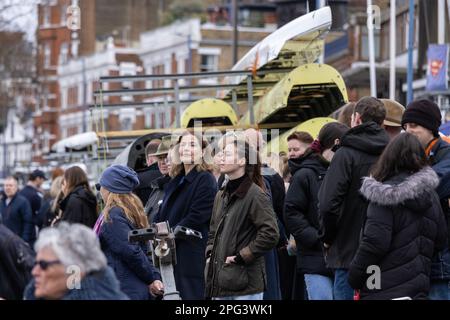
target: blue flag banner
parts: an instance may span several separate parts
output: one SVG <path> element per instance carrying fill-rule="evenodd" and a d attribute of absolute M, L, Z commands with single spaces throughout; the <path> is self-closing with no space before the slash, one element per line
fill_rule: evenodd
<path fill-rule="evenodd" d="M 426 91 L 443 91 L 448 89 L 448 64 L 449 48 L 448 44 L 439 45 L 435 44 L 430 44 L 428 48 L 427 55 L 428 57 L 427 74 Z"/>

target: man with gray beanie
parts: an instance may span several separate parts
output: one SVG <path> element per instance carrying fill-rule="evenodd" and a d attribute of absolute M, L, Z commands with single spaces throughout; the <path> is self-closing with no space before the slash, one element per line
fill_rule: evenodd
<path fill-rule="evenodd" d="M 441 124 L 441 113 L 438 105 L 429 100 L 423 99 L 411 102 L 407 107 L 403 115 L 401 124 L 404 129 L 418 138 L 424 148 L 429 161 L 433 169 L 439 176 L 440 182 L 436 190 L 441 200 L 441 205 L 447 221 L 449 234 L 450 234 L 450 209 L 449 205 L 450 193 L 450 145 L 441 138 L 438 131 Z M 448 247 L 433 257 L 431 273 L 431 284 L 429 298 L 435 300 L 450 300 L 450 253 Z"/>

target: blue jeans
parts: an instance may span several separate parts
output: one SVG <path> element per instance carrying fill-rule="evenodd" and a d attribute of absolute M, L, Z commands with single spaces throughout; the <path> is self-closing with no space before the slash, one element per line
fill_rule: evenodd
<path fill-rule="evenodd" d="M 260 293 L 253 294 L 247 295 L 236 296 L 220 297 L 216 297 L 212 299 L 214 300 L 225 300 L 229 301 L 236 300 L 263 300 L 263 294 L 262 292 Z"/>
<path fill-rule="evenodd" d="M 306 289 L 308 296 L 308 300 L 333 300 L 333 279 L 329 277 L 317 274 L 305 274 L 304 277 L 305 279 Z"/>
<path fill-rule="evenodd" d="M 448 280 L 432 280 L 430 286 L 429 299 L 432 300 L 450 300 L 450 281 Z"/>
<path fill-rule="evenodd" d="M 430 276 L 432 283 L 436 280 L 436 281 L 445 280 L 450 280 L 450 252 L 449 248 L 446 248 L 434 255 L 432 259 L 431 272 Z"/>
<path fill-rule="evenodd" d="M 346 269 L 334 269 L 335 273 L 333 292 L 334 299 L 337 300 L 353 300 L 354 292 L 353 288 L 349 285 L 348 280 L 348 270 Z"/>

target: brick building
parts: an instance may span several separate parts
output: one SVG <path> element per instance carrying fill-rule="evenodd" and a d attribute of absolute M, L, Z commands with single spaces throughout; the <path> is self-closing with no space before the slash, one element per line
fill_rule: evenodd
<path fill-rule="evenodd" d="M 163 22 L 164 13 L 171 8 L 172 1 L 146 0 L 49 0 L 41 2 L 38 8 L 39 18 L 37 36 L 38 48 L 37 71 L 40 86 L 39 103 L 34 116 L 35 133 L 34 150 L 34 160 L 42 160 L 42 156 L 48 153 L 55 142 L 79 133 L 98 129 L 110 131 L 165 127 L 173 122 L 175 114 L 174 109 L 162 107 L 139 110 L 126 107 L 127 102 L 143 101 L 141 96 L 104 97 L 103 103 L 123 104 L 124 108 L 117 110 L 97 109 L 89 113 L 88 106 L 94 104 L 93 91 L 98 89 L 96 81 L 101 76 L 175 73 L 226 70 L 231 68 L 232 30 L 229 19 L 230 5 L 227 1 L 206 1 L 202 18 L 207 22 L 201 23 L 199 18 L 158 28 Z M 271 5 L 252 5 L 253 1 L 245 1 L 240 7 L 240 23 L 245 26 L 239 28 L 239 38 L 238 57 L 242 56 L 255 44 L 275 29 L 275 7 Z M 78 4 L 80 8 L 81 22 L 79 30 L 71 30 L 66 26 L 70 15 L 66 9 L 73 4 Z M 103 88 L 111 90 L 130 87 L 130 83 L 112 83 Z M 133 83 L 134 88 L 151 88 L 157 85 L 170 85 L 170 83 L 163 84 L 159 83 Z M 221 11 L 223 20 L 218 18 Z M 147 96 L 147 100 L 156 98 Z M 95 127 L 103 123 L 102 128 Z"/>
<path fill-rule="evenodd" d="M 203 23 L 198 19 L 192 19 L 176 23 L 150 31 L 141 34 L 141 47 L 139 55 L 142 61 L 146 74 L 163 74 L 230 70 L 234 64 L 232 60 L 232 35 L 233 29 L 229 21 L 229 8 L 225 6 L 217 6 L 208 8 L 208 21 Z M 275 6 L 269 12 L 266 5 L 261 7 L 252 7 L 252 11 L 262 8 L 262 15 L 260 20 L 253 19 L 253 27 L 249 20 L 241 19 L 240 23 L 249 25 L 247 26 L 238 25 L 239 36 L 237 44 L 238 60 L 254 46 L 265 37 L 276 30 Z M 175 107 L 157 106 L 143 109 L 146 120 L 147 128 L 162 128 L 172 124 L 175 119 Z M 195 99 L 207 96 L 216 96 L 217 91 L 188 94 L 186 93 L 180 95 L 181 100 L 190 98 Z M 146 88 L 171 87 L 171 81 L 154 80 L 156 81 L 147 81 Z M 209 79 L 192 80 L 191 84 L 208 85 L 220 84 L 220 79 L 213 78 Z M 145 100 L 149 102 L 162 100 L 164 96 L 160 95 Z M 247 6 L 241 5 L 240 10 L 247 11 Z M 186 81 L 180 81 L 180 85 L 187 85 Z M 181 105 L 181 110 L 188 105 Z M 170 97 L 165 97 L 169 100 L 174 100 Z"/>
<path fill-rule="evenodd" d="M 33 159 L 42 162 L 42 156 L 50 151 L 53 144 L 62 138 L 87 130 L 89 125 L 88 117 L 79 114 L 81 109 L 86 110 L 86 105 L 92 101 L 94 75 L 119 75 L 124 69 L 129 70 L 140 63 L 132 48 L 139 46 L 139 36 L 141 32 L 158 26 L 161 22 L 161 15 L 172 1 L 145 0 L 46 0 L 38 4 L 37 55 L 36 63 L 37 79 L 39 84 L 38 103 L 34 116 L 35 135 Z M 80 9 L 80 29 L 71 31 L 67 26 L 73 14 L 68 8 L 77 4 Z M 107 66 L 97 62 L 103 57 L 108 57 Z M 111 127 L 121 127 L 111 122 L 106 124 Z M 111 48 L 122 48 L 116 50 Z"/>

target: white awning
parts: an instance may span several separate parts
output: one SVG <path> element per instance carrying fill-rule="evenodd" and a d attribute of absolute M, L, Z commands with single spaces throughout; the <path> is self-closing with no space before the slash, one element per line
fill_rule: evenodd
<path fill-rule="evenodd" d="M 56 143 L 51 147 L 52 151 L 60 153 L 62 152 L 66 152 L 66 148 L 76 150 L 80 150 L 94 144 L 98 143 L 98 138 L 96 132 L 85 132 L 87 133 L 78 134 L 61 140 Z"/>

